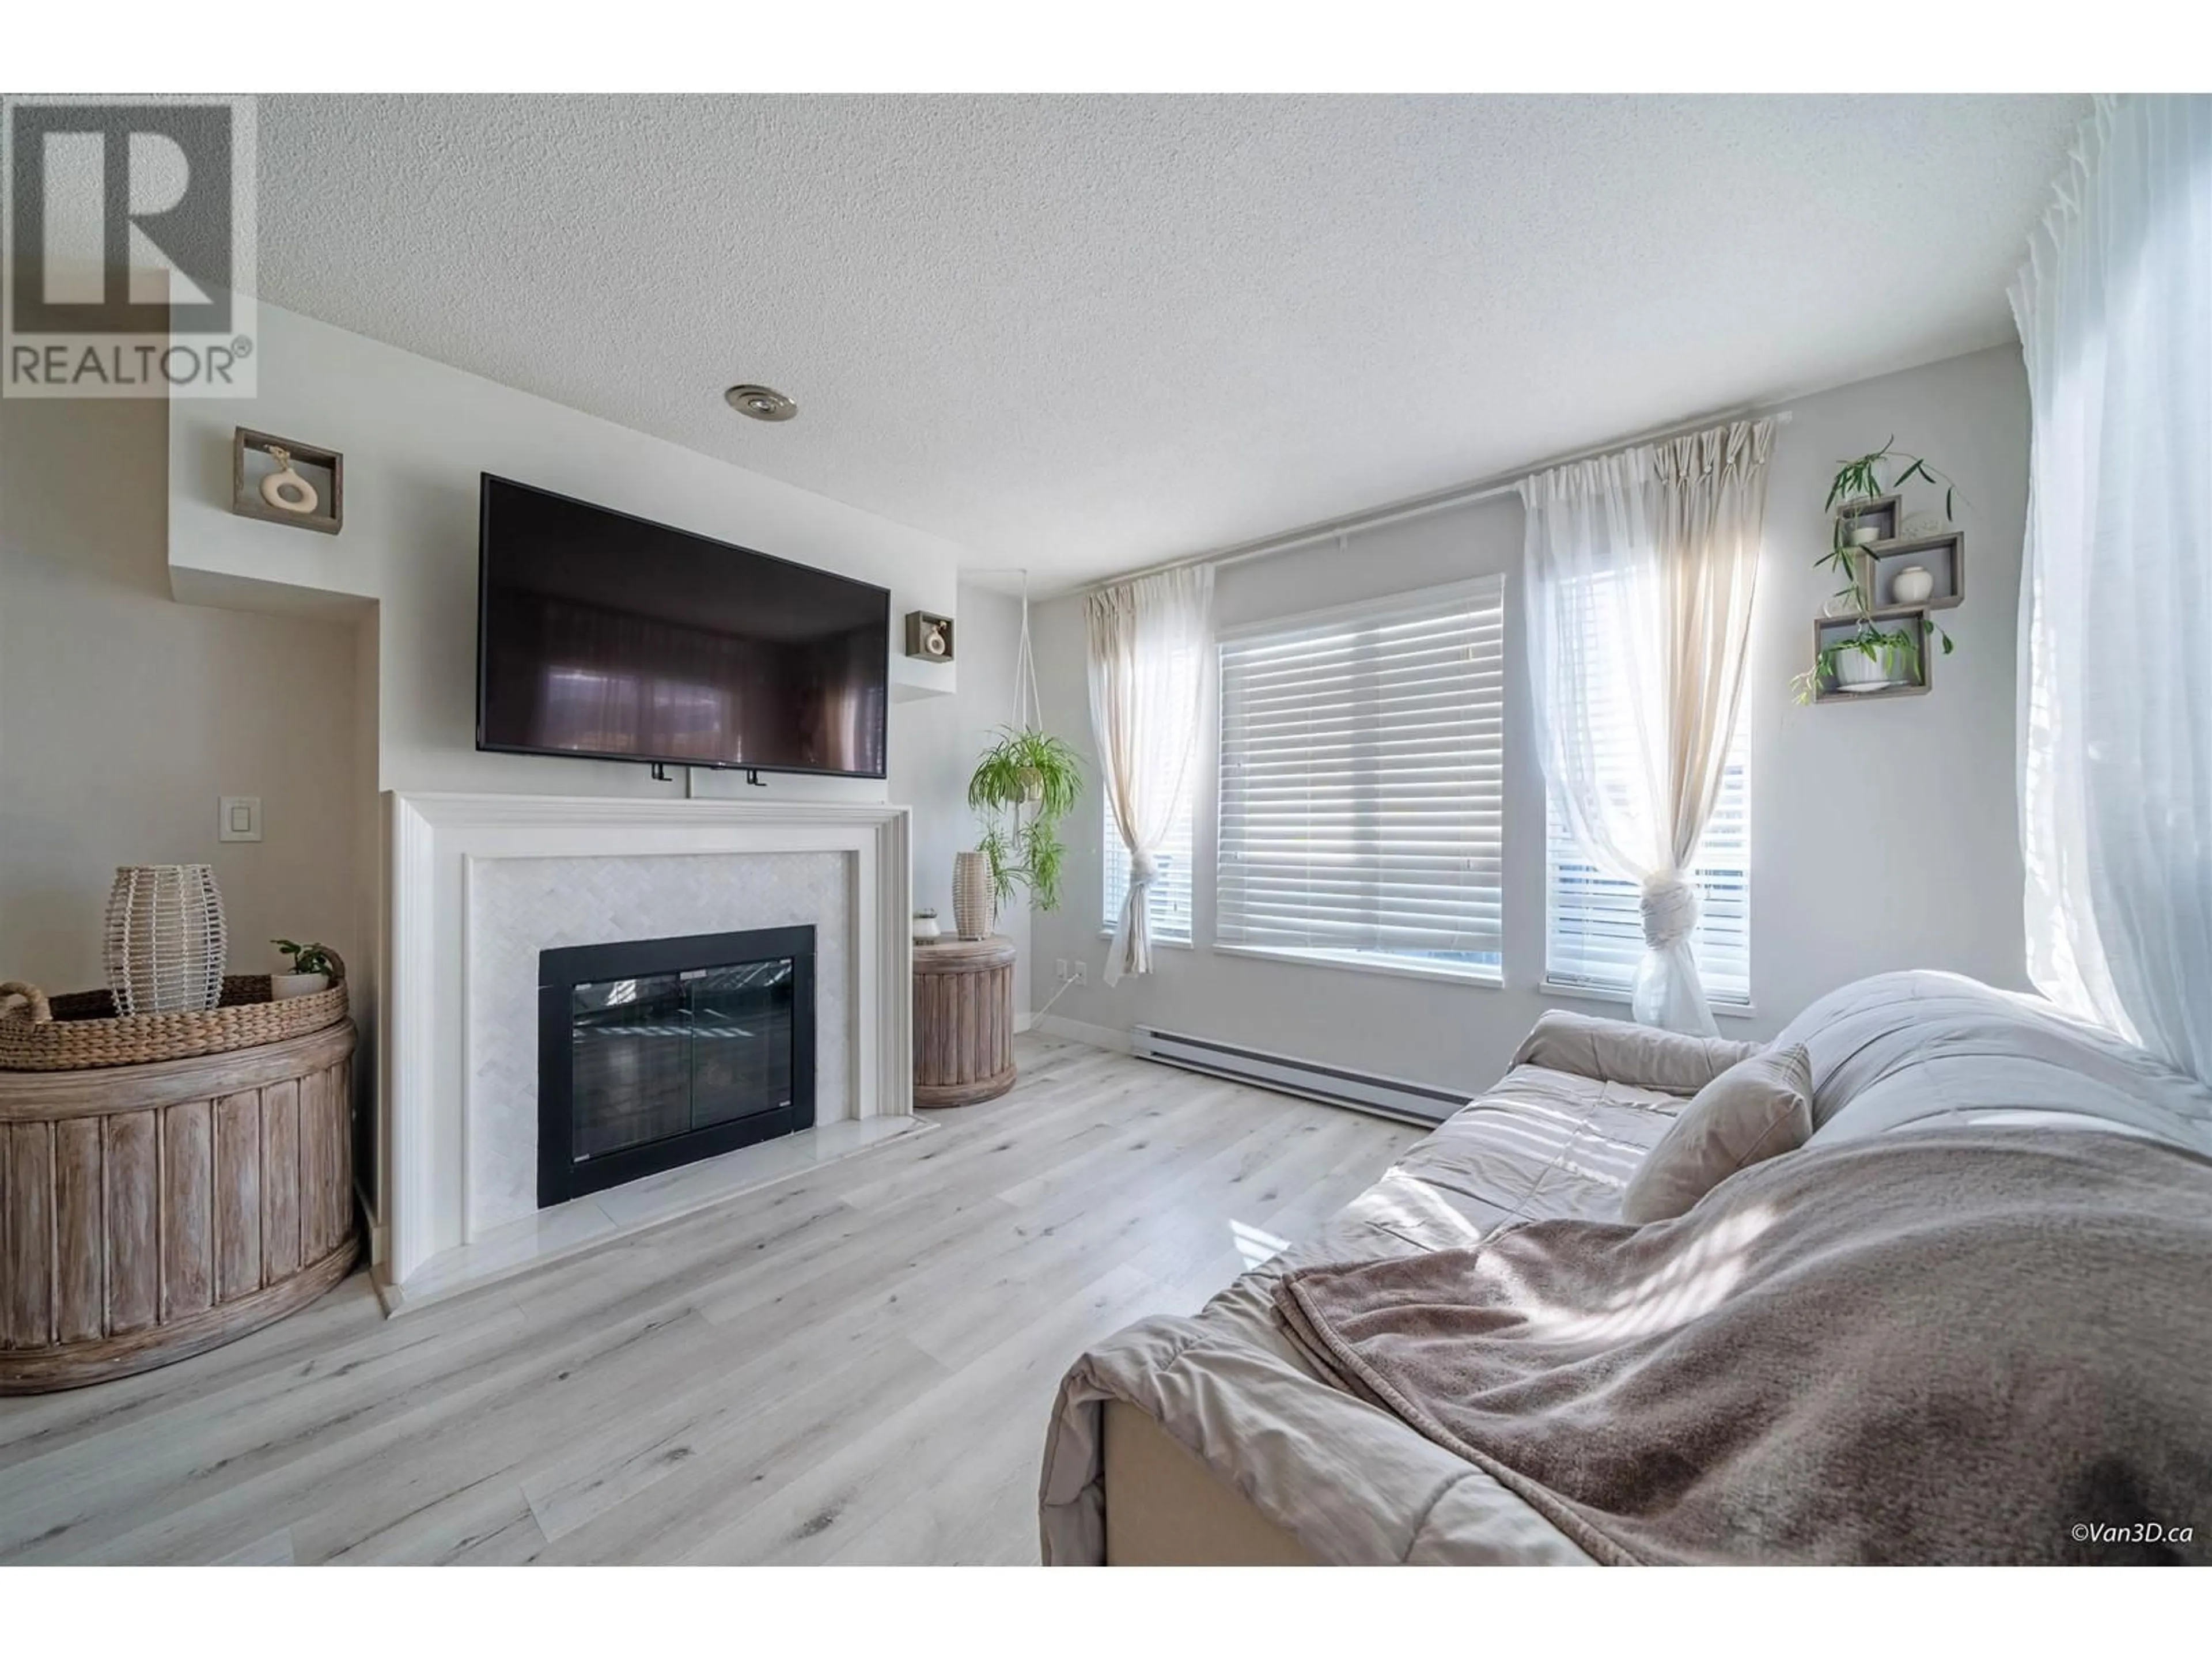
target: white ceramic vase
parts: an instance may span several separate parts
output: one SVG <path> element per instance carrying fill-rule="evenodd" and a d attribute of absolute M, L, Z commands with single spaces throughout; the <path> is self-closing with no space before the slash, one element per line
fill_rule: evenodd
<path fill-rule="evenodd" d="M 915 912 L 912 922 L 912 940 L 917 944 L 929 944 L 936 942 L 941 936 L 942 931 L 936 912 L 932 908 Z"/>
<path fill-rule="evenodd" d="M 1896 603 L 1916 605 L 1928 599 L 1933 592 L 1933 576 L 1925 568 L 1912 565 L 1899 571 L 1892 580 L 1892 592 Z"/>
<path fill-rule="evenodd" d="M 330 981 L 328 975 L 321 973 L 275 974 L 270 975 L 271 1001 L 317 994 L 328 988 Z"/>
<path fill-rule="evenodd" d="M 981 851 L 965 851 L 956 854 L 953 883 L 953 913 L 956 934 L 963 940 L 980 940 L 988 936 L 994 919 L 994 894 L 988 860 Z"/>

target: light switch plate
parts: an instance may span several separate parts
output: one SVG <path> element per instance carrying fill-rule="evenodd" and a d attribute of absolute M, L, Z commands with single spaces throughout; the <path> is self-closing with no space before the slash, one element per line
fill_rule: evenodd
<path fill-rule="evenodd" d="M 219 811 L 219 841 L 225 842 L 258 842 L 263 840 L 261 798 L 250 797 L 220 797 Z"/>

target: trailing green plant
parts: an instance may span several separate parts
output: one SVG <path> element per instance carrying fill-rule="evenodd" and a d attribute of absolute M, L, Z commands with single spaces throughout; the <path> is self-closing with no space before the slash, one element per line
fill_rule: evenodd
<path fill-rule="evenodd" d="M 1863 611 L 1866 599 L 1860 592 L 1855 550 L 1849 539 L 1853 520 L 1852 504 L 1899 492 L 1915 477 L 1944 489 L 1943 512 L 1946 523 L 1953 522 L 1956 489 L 1953 480 L 1921 457 L 1896 452 L 1893 434 L 1881 448 L 1838 464 L 1823 508 L 1833 514 L 1831 549 L 1817 563 L 1832 569 L 1844 584 L 1835 597 L 1851 597 Z M 1881 473 L 1886 466 L 1893 473 L 1885 486 Z M 1944 650 L 1952 648 L 1946 635 Z"/>
<path fill-rule="evenodd" d="M 1936 469 L 1923 458 L 1895 452 L 1893 434 L 1879 450 L 1838 463 L 1825 506 L 1827 510 L 1847 507 L 1855 501 L 1872 500 L 1898 492 L 1916 476 L 1945 489 L 1943 514 L 1947 521 L 1953 520 L 1956 485 L 1947 475 Z M 1881 480 L 1880 470 L 1886 464 L 1898 469 L 1886 487 Z"/>
<path fill-rule="evenodd" d="M 1855 651 L 1879 665 L 1886 654 L 1892 654 L 1903 660 L 1908 672 L 1917 676 L 1920 672 L 1920 643 L 1911 630 L 1902 628 L 1885 629 L 1863 615 L 1854 633 L 1817 651 L 1814 666 L 1793 679 L 1792 687 L 1799 704 L 1813 702 L 1823 681 L 1834 678 L 1838 659 Z M 1951 647 L 1946 635 L 1943 647 L 1948 653 Z"/>
<path fill-rule="evenodd" d="M 1893 434 L 1879 449 L 1838 463 L 1823 507 L 1832 514 L 1832 546 L 1815 565 L 1831 569 L 1843 584 L 1832 597 L 1849 599 L 1857 614 L 1857 626 L 1849 635 L 1818 650 L 1812 668 L 1793 678 L 1792 688 L 1800 704 L 1814 701 L 1824 681 L 1832 681 L 1839 657 L 1855 651 L 1878 663 L 1891 653 L 1902 659 L 1914 676 L 1924 676 L 1921 664 L 1922 636 L 1905 628 L 1882 629 L 1871 617 L 1871 580 L 1862 581 L 1861 551 L 1850 540 L 1857 504 L 1898 494 L 1915 477 L 1942 488 L 1945 523 L 1953 523 L 1957 494 L 1954 482 L 1923 457 L 1896 452 Z M 1954 652 L 1954 641 L 1929 612 L 1919 614 L 1946 656 Z M 1884 468 L 1892 475 L 1884 482 Z"/>
<path fill-rule="evenodd" d="M 328 948 L 318 943 L 301 944 L 281 938 L 270 941 L 290 959 L 289 972 L 296 974 L 323 974 L 336 981 L 340 971 L 337 957 Z"/>
<path fill-rule="evenodd" d="M 1031 727 L 1004 727 L 977 763 L 968 787 L 968 803 L 982 816 L 984 828 L 979 848 L 989 863 L 996 902 L 1003 906 L 1019 889 L 1027 888 L 1034 908 L 1048 911 L 1056 908 L 1066 849 L 1058 836 L 1058 824 L 1073 811 L 1081 793 L 1080 763 L 1074 751 L 1061 739 Z"/>

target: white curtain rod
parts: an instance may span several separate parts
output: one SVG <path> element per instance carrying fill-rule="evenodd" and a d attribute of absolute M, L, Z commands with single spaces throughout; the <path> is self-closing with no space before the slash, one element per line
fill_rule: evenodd
<path fill-rule="evenodd" d="M 1641 444 L 1686 434 L 1712 425 L 1770 414 L 1778 424 L 1788 424 L 1794 411 L 1765 405 L 1708 416 L 1692 422 L 1678 423 L 1514 469 L 1513 473 L 1461 485 L 1205 554 L 1190 556 L 1115 574 L 1070 591 L 1095 592 L 1146 575 L 1199 565 L 1227 566 L 1274 555 L 1443 510 L 1515 493 L 1522 477 Z"/>

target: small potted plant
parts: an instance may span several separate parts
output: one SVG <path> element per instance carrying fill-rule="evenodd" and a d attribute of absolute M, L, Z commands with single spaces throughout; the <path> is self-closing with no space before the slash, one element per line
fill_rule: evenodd
<path fill-rule="evenodd" d="M 1920 642 L 1907 628 L 1885 629 L 1863 616 L 1855 631 L 1818 651 L 1814 666 L 1792 683 L 1799 703 L 1813 702 L 1825 681 L 1846 693 L 1857 694 L 1881 690 L 1912 681 L 1919 676 Z"/>
<path fill-rule="evenodd" d="M 290 971 L 270 975 L 271 1000 L 313 994 L 326 990 L 343 972 L 336 952 L 318 943 L 300 943 L 279 938 L 271 941 L 289 960 Z"/>

